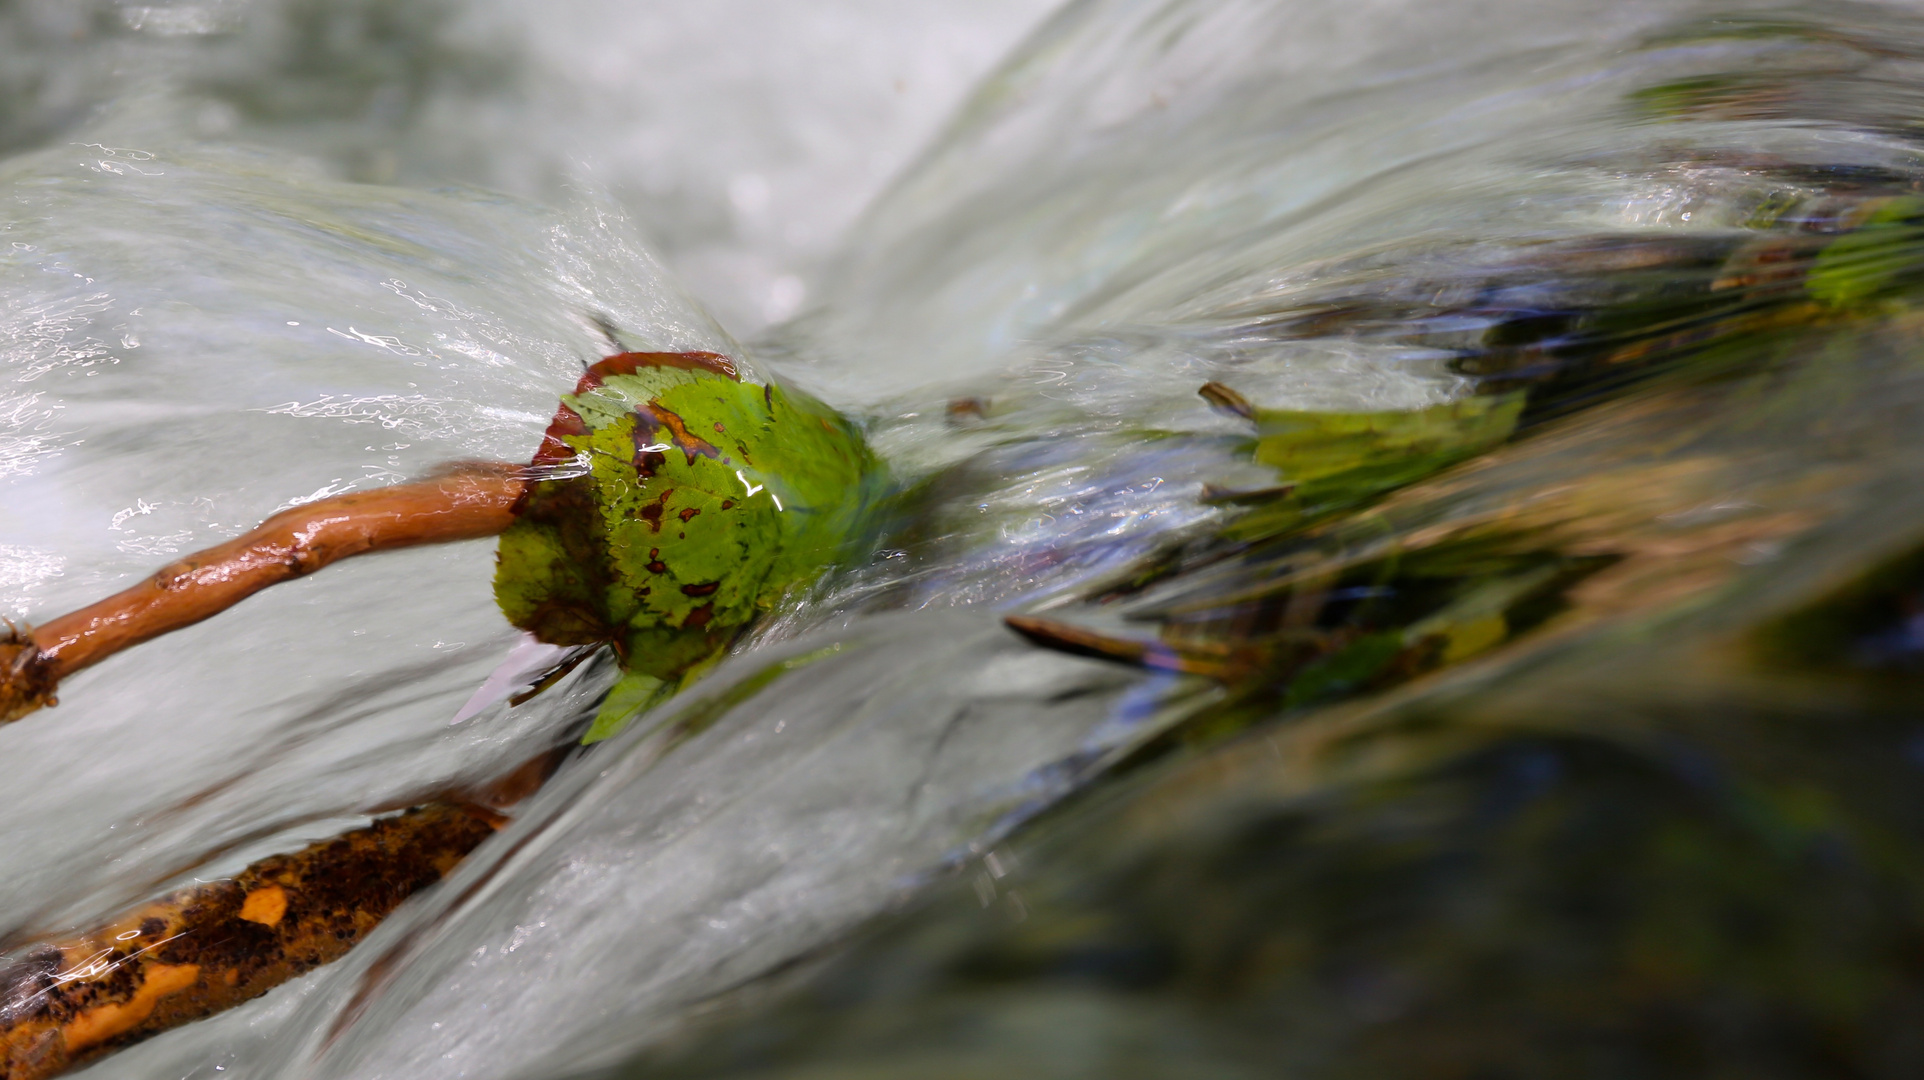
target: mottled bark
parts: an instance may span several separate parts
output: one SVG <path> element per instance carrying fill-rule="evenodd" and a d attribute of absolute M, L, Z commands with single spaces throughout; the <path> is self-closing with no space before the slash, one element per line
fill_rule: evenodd
<path fill-rule="evenodd" d="M 270 857 L 228 880 L 198 886 L 141 907 L 94 933 L 29 950 L 0 972 L 0 1080 L 42 1080 L 181 1024 L 225 1010 L 343 955 L 411 895 L 439 880 L 505 821 L 491 810 L 469 803 L 435 803 L 408 811 L 292 854 Z"/>

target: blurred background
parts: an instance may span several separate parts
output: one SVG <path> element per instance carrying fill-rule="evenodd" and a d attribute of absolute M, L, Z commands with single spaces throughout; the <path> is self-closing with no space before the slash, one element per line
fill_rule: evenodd
<path fill-rule="evenodd" d="M 805 5 L 738 0 L 692 3 L 572 0 L 535 4 L 482 0 L 200 0 L 155 4 L 100 0 L 6 0 L 0 17 L 0 150 L 15 151 L 53 141 L 103 105 L 152 118 L 172 107 L 189 109 L 195 134 L 284 145 L 344 180 L 416 186 L 462 183 L 555 203 L 571 188 L 598 188 L 635 216 L 658 253 L 731 331 L 744 337 L 797 313 L 807 301 L 807 278 L 865 205 L 932 139 L 975 82 L 1057 5 L 1049 0 L 833 0 Z"/>

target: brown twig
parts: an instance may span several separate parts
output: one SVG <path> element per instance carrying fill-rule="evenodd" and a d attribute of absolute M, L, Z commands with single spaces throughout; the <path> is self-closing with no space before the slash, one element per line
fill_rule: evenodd
<path fill-rule="evenodd" d="M 438 881 L 506 820 L 475 804 L 437 803 L 417 808 L 291 854 L 264 859 L 233 878 L 196 886 L 139 908 L 94 933 L 30 950 L 0 972 L 0 1080 L 44 1080 L 170 1028 L 225 1010 L 343 955 L 413 893 Z"/>
<path fill-rule="evenodd" d="M 1119 637 L 1072 624 L 1033 616 L 1009 615 L 1003 620 L 1008 627 L 1037 645 L 1074 655 L 1113 661 L 1153 669 L 1199 675 L 1228 682 L 1245 674 L 1252 663 L 1248 651 L 1207 643 L 1195 643 L 1179 646 L 1160 641 Z"/>
<path fill-rule="evenodd" d="M 1253 419 L 1255 415 L 1255 407 L 1244 395 L 1222 383 L 1214 381 L 1208 381 L 1197 392 L 1209 403 L 1210 407 L 1221 414 L 1247 420 Z"/>
<path fill-rule="evenodd" d="M 337 560 L 369 552 L 497 535 L 508 527 L 527 485 L 522 466 L 492 462 L 464 464 L 430 480 L 319 500 L 277 514 L 246 535 L 171 564 L 137 586 L 34 628 L 30 635 L 15 630 L 0 640 L 0 723 L 56 703 L 54 694 L 60 680 L 121 650 L 203 620 L 272 585 L 309 574 Z"/>

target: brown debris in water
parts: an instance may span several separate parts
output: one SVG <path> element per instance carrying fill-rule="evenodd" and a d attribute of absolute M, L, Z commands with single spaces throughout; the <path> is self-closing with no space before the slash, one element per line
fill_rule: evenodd
<path fill-rule="evenodd" d="M 0 1080 L 43 1080 L 181 1024 L 225 1010 L 343 955 L 412 894 L 438 881 L 505 820 L 479 805 L 435 803 L 384 819 L 295 853 L 267 858 L 229 880 L 204 884 L 142 907 L 97 932 L 35 949 L 0 971 Z"/>

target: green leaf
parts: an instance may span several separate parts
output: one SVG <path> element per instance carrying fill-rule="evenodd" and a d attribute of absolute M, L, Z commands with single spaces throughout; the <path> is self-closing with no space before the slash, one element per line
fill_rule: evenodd
<path fill-rule="evenodd" d="M 581 741 L 583 745 L 590 745 L 618 734 L 633 719 L 671 694 L 672 684 L 642 672 L 628 671 L 614 686 L 602 703 L 590 728 Z"/>
<path fill-rule="evenodd" d="M 1403 636 L 1395 630 L 1364 635 L 1344 648 L 1310 663 L 1294 677 L 1285 696 L 1284 707 L 1295 708 L 1337 698 L 1360 689 L 1384 671 L 1405 648 Z"/>
<path fill-rule="evenodd" d="M 867 510 L 880 496 L 886 479 L 858 430 L 826 406 L 782 387 L 737 381 L 713 370 L 641 365 L 631 372 L 589 377 L 577 393 L 565 396 L 550 437 L 574 452 L 587 474 L 535 483 L 515 523 L 501 537 L 495 587 L 498 603 L 510 622 L 555 644 L 613 643 L 625 668 L 668 683 L 720 653 L 741 629 L 788 593 L 811 584 L 863 537 Z"/>
<path fill-rule="evenodd" d="M 1853 307 L 1900 284 L 1905 277 L 1915 277 L 1924 257 L 1924 199 L 1907 196 L 1892 199 L 1872 215 L 1858 228 L 1838 238 L 1819 253 L 1805 283 L 1812 297 L 1833 307 Z"/>
<path fill-rule="evenodd" d="M 1351 507 L 1422 478 L 1503 442 L 1514 432 L 1525 401 L 1521 393 L 1492 397 L 1474 397 L 1414 411 L 1349 413 L 1255 409 L 1258 437 L 1253 459 L 1275 468 L 1283 480 L 1294 487 L 1288 496 L 1256 511 L 1231 528 L 1231 534 L 1246 540 L 1270 535 Z"/>

